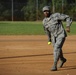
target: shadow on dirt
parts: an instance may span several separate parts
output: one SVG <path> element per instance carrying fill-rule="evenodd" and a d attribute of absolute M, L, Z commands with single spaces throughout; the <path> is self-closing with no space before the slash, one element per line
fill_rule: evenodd
<path fill-rule="evenodd" d="M 76 69 L 76 65 L 72 65 L 74 66 L 66 66 L 58 70 L 59 71 L 71 70 Z"/>
<path fill-rule="evenodd" d="M 36 57 L 43 56 L 47 56 L 54 55 L 52 53 L 50 54 L 43 54 L 33 55 L 29 55 L 17 56 L 5 57 L 0 57 L 0 59 L 8 59 L 19 58 L 32 57 Z M 68 53 L 63 53 L 66 54 L 76 54 L 76 52 L 70 52 Z"/>
<path fill-rule="evenodd" d="M 6 59 L 17 58 L 21 58 L 30 57 L 34 57 L 45 56 L 54 55 L 52 54 L 40 54 L 36 55 L 30 55 L 18 56 L 6 57 L 1 57 L 0 59 Z"/>

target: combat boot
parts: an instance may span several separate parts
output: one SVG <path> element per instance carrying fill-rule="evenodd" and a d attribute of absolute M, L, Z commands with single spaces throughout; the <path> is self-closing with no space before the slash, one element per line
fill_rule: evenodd
<path fill-rule="evenodd" d="M 51 71 L 57 71 L 57 62 L 54 62 L 54 64 L 52 68 L 51 67 Z"/>
<path fill-rule="evenodd" d="M 63 68 L 62 67 L 67 60 L 65 58 L 62 60 L 61 61 L 59 65 L 59 68 Z"/>
<path fill-rule="evenodd" d="M 57 71 L 57 66 L 54 65 L 51 69 L 51 71 Z"/>

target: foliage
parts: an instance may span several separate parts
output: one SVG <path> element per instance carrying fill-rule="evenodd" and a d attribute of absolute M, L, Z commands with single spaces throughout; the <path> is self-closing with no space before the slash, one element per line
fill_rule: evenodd
<path fill-rule="evenodd" d="M 38 20 L 42 20 L 44 16 L 43 17 L 43 13 L 42 10 L 43 6 L 48 5 L 52 8 L 50 9 L 52 13 L 53 11 L 53 3 L 54 1 L 55 11 L 56 12 L 58 12 L 70 15 L 73 19 L 74 20 L 76 20 L 76 0 L 38 0 L 38 11 L 37 8 L 37 0 L 13 0 L 13 7 L 14 5 L 13 10 L 14 20 L 18 21 L 22 20 L 23 21 L 33 21 L 37 20 L 38 17 Z M 11 17 L 12 19 L 11 15 L 12 17 L 12 11 L 11 13 L 12 8 L 11 10 L 12 6 L 12 0 L 0 0 L 0 20 L 12 20 Z"/>

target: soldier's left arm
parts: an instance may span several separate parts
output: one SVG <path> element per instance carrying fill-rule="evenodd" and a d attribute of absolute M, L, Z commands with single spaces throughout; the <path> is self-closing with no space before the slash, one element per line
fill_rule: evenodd
<path fill-rule="evenodd" d="M 70 27 L 72 23 L 72 17 L 71 19 L 68 15 L 62 14 L 60 14 L 59 19 L 61 20 L 65 20 L 66 22 L 66 31 L 69 32 L 70 32 Z"/>

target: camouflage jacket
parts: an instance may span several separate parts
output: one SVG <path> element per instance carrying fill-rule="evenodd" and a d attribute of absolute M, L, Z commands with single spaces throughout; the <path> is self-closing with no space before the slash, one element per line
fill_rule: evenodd
<path fill-rule="evenodd" d="M 51 38 L 52 37 L 56 37 L 61 36 L 62 37 L 66 37 L 67 35 L 63 26 L 62 21 L 66 20 L 64 21 L 66 21 L 66 26 L 71 26 L 72 20 L 68 15 L 57 13 L 53 13 L 55 14 L 51 14 L 49 18 L 46 18 L 46 16 L 43 20 L 43 24 L 44 30 L 48 36 L 48 41 L 51 41 L 50 37 Z"/>

